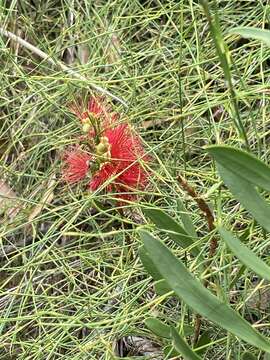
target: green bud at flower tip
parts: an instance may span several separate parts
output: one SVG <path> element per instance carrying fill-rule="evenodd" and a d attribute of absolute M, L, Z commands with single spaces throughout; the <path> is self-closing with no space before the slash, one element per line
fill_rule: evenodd
<path fill-rule="evenodd" d="M 85 133 L 89 132 L 89 131 L 91 127 L 92 126 L 88 123 L 84 123 L 82 127 L 82 131 Z"/>
<path fill-rule="evenodd" d="M 100 143 L 96 146 L 96 151 L 97 155 L 102 155 L 107 152 L 108 148 L 108 146 L 104 144 Z"/>

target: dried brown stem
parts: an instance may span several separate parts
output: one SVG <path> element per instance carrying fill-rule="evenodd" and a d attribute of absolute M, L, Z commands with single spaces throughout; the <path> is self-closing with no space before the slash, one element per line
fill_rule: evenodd
<path fill-rule="evenodd" d="M 194 188 L 190 186 L 184 178 L 179 174 L 178 179 L 180 185 L 186 193 L 190 195 L 194 199 L 197 204 L 199 208 L 203 213 L 208 225 L 209 232 L 211 232 L 215 229 L 214 222 L 214 218 L 213 214 L 208 205 L 204 199 L 198 195 Z M 201 325 L 201 316 L 197 313 L 195 321 L 195 329 L 193 341 L 194 345 L 197 343 L 199 338 Z M 214 236 L 210 241 L 210 245 L 208 259 L 208 266 L 210 265 L 212 257 L 213 257 L 216 251 L 217 245 L 217 240 Z M 208 287 L 208 281 L 204 281 L 204 287 Z"/>
<path fill-rule="evenodd" d="M 208 205 L 205 200 L 196 193 L 195 189 L 190 186 L 184 178 L 180 175 L 179 174 L 178 179 L 178 180 L 181 186 L 196 202 L 198 206 L 203 213 L 207 221 L 209 232 L 213 231 L 215 227 L 214 224 L 214 217 Z M 209 258 L 209 259 L 212 258 L 216 250 L 217 246 L 217 240 L 216 238 L 212 238 L 210 243 Z"/>

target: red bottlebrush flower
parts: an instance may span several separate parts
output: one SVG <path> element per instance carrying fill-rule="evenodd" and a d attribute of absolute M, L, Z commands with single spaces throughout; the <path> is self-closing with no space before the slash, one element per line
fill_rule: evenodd
<path fill-rule="evenodd" d="M 89 169 L 89 162 L 91 158 L 92 157 L 88 154 L 77 148 L 75 148 L 70 151 L 67 151 L 64 155 L 64 162 L 65 162 L 63 170 L 63 177 L 66 181 L 71 183 L 75 183 L 85 178 Z"/>
<path fill-rule="evenodd" d="M 98 119 L 101 115 L 102 116 L 106 115 L 107 111 L 106 112 L 106 107 L 103 105 L 102 100 L 101 98 L 96 98 L 92 97 L 88 102 L 88 111 L 90 114 L 94 114 Z"/>
<path fill-rule="evenodd" d="M 131 131 L 127 124 L 122 124 L 110 129 L 108 127 L 103 133 L 103 138 L 107 138 L 110 157 L 105 163 L 101 164 L 100 168 L 94 175 L 89 185 L 91 190 L 96 190 L 109 179 L 113 179 L 112 180 L 105 189 L 107 192 L 114 191 L 118 193 L 129 192 L 139 189 L 143 189 L 147 183 L 149 176 L 147 172 L 142 166 L 140 162 L 143 158 L 144 162 L 150 159 L 145 153 L 141 142 L 138 136 Z M 125 199 L 132 199 L 137 196 L 133 194 L 120 194 L 119 197 Z"/>
<path fill-rule="evenodd" d="M 104 127 L 109 126 L 118 119 L 119 115 L 115 113 L 111 113 L 109 112 L 107 104 L 105 104 L 103 98 L 99 97 L 92 97 L 89 101 L 86 108 L 82 103 L 78 104 L 75 103 L 70 106 L 70 110 L 79 118 L 82 124 L 82 131 L 90 138 L 94 138 L 96 135 L 101 133 Z"/>
<path fill-rule="evenodd" d="M 70 110 L 83 122 L 84 120 L 88 119 L 91 115 L 97 118 L 103 118 L 107 116 L 107 109 L 103 102 L 102 98 L 100 98 L 92 97 L 88 102 L 87 106 L 85 106 L 81 103 L 77 104 L 75 103 L 70 106 Z"/>
<path fill-rule="evenodd" d="M 98 189 L 107 181 L 104 190 L 107 192 L 116 192 L 119 198 L 128 200 L 137 199 L 134 191 L 144 189 L 148 182 L 149 178 L 149 174 L 144 168 L 141 163 L 142 160 L 149 161 L 150 157 L 146 155 L 141 141 L 138 135 L 134 133 L 127 123 L 123 124 L 117 124 L 119 114 L 109 112 L 107 105 L 103 103 L 101 98 L 91 98 L 88 103 L 87 110 L 85 110 L 73 107 L 73 112 L 78 116 L 82 123 L 82 131 L 86 134 L 78 139 L 78 143 L 83 142 L 83 146 L 88 148 L 90 154 L 81 150 L 79 145 L 65 155 L 64 160 L 63 177 L 67 182 L 74 183 L 79 181 L 85 178 L 88 172 L 91 173 L 91 179 L 89 183 L 89 188 L 93 191 Z M 88 165 L 91 159 L 91 167 Z"/>

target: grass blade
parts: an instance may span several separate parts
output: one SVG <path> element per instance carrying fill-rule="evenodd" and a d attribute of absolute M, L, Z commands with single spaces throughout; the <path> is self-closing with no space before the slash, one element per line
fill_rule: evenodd
<path fill-rule="evenodd" d="M 231 100 L 235 116 L 233 117 L 233 121 L 246 146 L 248 150 L 249 148 L 248 140 L 245 128 L 242 122 L 240 115 L 236 93 L 234 89 L 231 72 L 230 66 L 231 62 L 230 54 L 226 44 L 223 38 L 218 16 L 216 11 L 213 19 L 211 15 L 209 3 L 207 0 L 200 0 L 200 3 L 202 6 L 207 19 L 212 37 L 216 50 L 218 56 L 223 70 L 225 79 L 226 79 L 231 96 Z"/>

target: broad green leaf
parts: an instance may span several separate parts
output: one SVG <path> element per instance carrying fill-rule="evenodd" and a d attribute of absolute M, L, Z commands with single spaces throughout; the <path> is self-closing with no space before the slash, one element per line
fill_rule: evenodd
<path fill-rule="evenodd" d="M 256 360 L 257 358 L 251 353 L 247 351 L 248 352 L 244 352 L 241 357 L 241 360 Z"/>
<path fill-rule="evenodd" d="M 186 337 L 187 336 L 193 335 L 194 331 L 194 327 L 190 325 L 184 324 L 183 327 L 183 333 Z"/>
<path fill-rule="evenodd" d="M 167 294 L 165 293 L 171 292 L 171 289 L 161 275 L 149 256 L 145 248 L 143 246 L 139 248 L 139 253 L 140 259 L 145 269 L 152 277 L 156 282 L 155 285 L 155 289 L 157 294 L 162 295 Z"/>
<path fill-rule="evenodd" d="M 249 343 L 267 352 L 270 352 L 270 342 L 256 330 L 236 312 L 225 303 L 221 301 L 208 290 L 191 274 L 180 260 L 176 258 L 170 250 L 159 240 L 155 238 L 149 233 L 145 231 L 140 231 L 140 235 L 152 261 L 168 284 L 183 301 L 195 311 L 204 317 Z"/>
<path fill-rule="evenodd" d="M 227 33 L 232 34 L 237 34 L 242 36 L 245 38 L 249 38 L 262 41 L 267 45 L 270 46 L 270 31 L 268 30 L 261 29 L 252 27 L 237 27 L 232 29 Z"/>
<path fill-rule="evenodd" d="M 195 239 L 198 237 L 194 226 L 183 203 L 181 199 L 177 199 L 177 206 L 178 210 L 180 213 L 181 220 L 183 224 L 185 230 L 189 235 Z"/>
<path fill-rule="evenodd" d="M 239 259 L 243 264 L 247 267 L 251 269 L 258 275 L 264 279 L 270 281 L 270 267 L 265 263 L 256 255 L 249 249 L 235 236 L 230 232 L 221 227 L 218 227 L 218 230 L 221 236 L 231 250 Z"/>
<path fill-rule="evenodd" d="M 218 170 L 224 182 L 228 187 L 232 193 L 240 202 L 250 213 L 258 222 L 261 226 L 269 232 L 270 232 L 270 206 L 259 194 L 255 187 L 243 178 L 236 175 L 232 172 L 220 165 L 218 165 Z"/>
<path fill-rule="evenodd" d="M 168 345 L 163 348 L 164 357 L 167 359 L 177 359 L 178 355 L 179 357 L 179 353 L 172 345 Z"/>
<path fill-rule="evenodd" d="M 229 290 L 231 290 L 235 285 L 243 274 L 246 269 L 246 266 L 244 265 L 242 265 L 239 270 L 238 270 L 236 274 L 229 285 Z"/>
<path fill-rule="evenodd" d="M 167 338 L 169 339 L 170 337 L 170 326 L 164 324 L 159 320 L 155 318 L 152 317 L 145 320 L 145 323 L 148 328 L 156 335 L 160 337 Z"/>
<path fill-rule="evenodd" d="M 146 326 L 155 334 L 160 337 L 170 339 L 170 326 L 166 325 L 156 318 L 152 317 L 151 317 L 145 320 L 145 322 Z M 184 324 L 182 330 L 185 336 L 189 336 L 193 334 L 194 330 L 195 329 L 191 326 L 186 324 Z M 199 345 L 202 346 L 203 344 Z M 198 348 L 198 343 L 197 346 Z"/>
<path fill-rule="evenodd" d="M 206 149 L 220 165 L 226 169 L 242 178 L 247 181 L 270 192 L 270 167 L 268 166 L 251 154 L 235 148 L 227 146 L 210 146 Z"/>
<path fill-rule="evenodd" d="M 211 337 L 212 331 L 210 330 L 206 330 L 200 337 L 197 343 L 196 342 L 196 350 L 197 354 L 201 356 L 207 351 L 208 347 L 205 345 L 213 343 L 212 342 Z M 204 347 L 198 351 L 197 348 L 201 348 L 199 347 Z"/>
<path fill-rule="evenodd" d="M 171 336 L 173 343 L 173 345 L 178 352 L 182 355 L 185 360 L 202 360 L 202 358 L 196 354 L 181 336 L 176 330 L 174 327 L 171 327 Z"/>
<path fill-rule="evenodd" d="M 162 280 L 162 277 L 156 266 L 155 266 L 148 253 L 144 246 L 143 246 L 138 249 L 140 259 L 144 267 L 148 274 L 152 276 L 152 278 L 156 281 Z"/>
<path fill-rule="evenodd" d="M 157 208 L 148 208 L 143 210 L 144 212 L 158 228 L 166 232 L 171 239 L 177 244 L 184 248 L 188 248 L 194 244 L 194 240 L 183 228 L 180 224 L 175 221 L 172 217 L 167 214 L 162 210 Z M 199 251 L 198 247 L 193 247 L 190 252 L 195 256 L 199 255 Z"/>
<path fill-rule="evenodd" d="M 164 279 L 160 279 L 160 280 L 155 282 L 154 286 L 155 290 L 156 293 L 161 296 L 166 294 L 172 291 L 171 289 Z"/>

